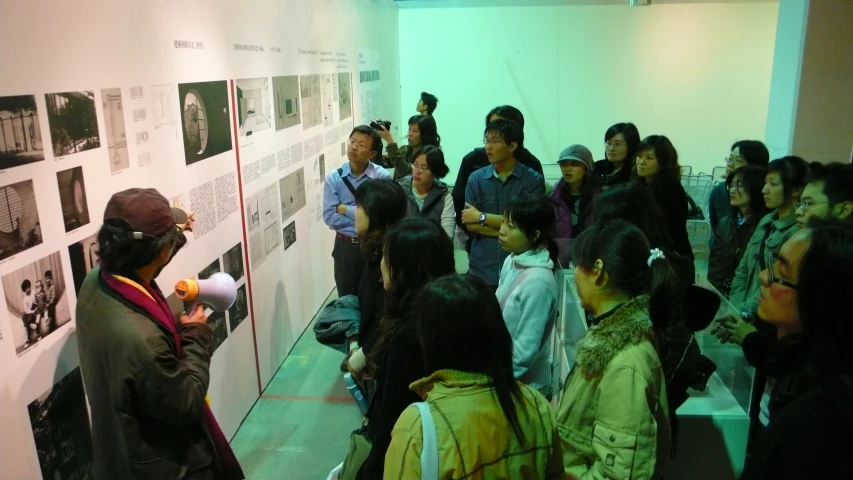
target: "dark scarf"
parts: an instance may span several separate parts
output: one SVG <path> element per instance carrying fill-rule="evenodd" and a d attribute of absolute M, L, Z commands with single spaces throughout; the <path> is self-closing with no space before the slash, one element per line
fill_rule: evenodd
<path fill-rule="evenodd" d="M 175 350 L 175 354 L 178 358 L 182 358 L 182 343 L 174 317 L 161 291 L 153 280 L 150 285 L 135 278 L 130 278 L 147 291 L 151 298 L 133 286 L 119 280 L 109 273 L 102 263 L 100 275 L 103 282 L 126 300 L 144 312 L 172 334 Z M 225 479 L 244 479 L 245 476 L 235 455 L 219 426 L 209 406 L 205 400 L 204 407 L 204 412 L 207 425 L 214 444 Z"/>

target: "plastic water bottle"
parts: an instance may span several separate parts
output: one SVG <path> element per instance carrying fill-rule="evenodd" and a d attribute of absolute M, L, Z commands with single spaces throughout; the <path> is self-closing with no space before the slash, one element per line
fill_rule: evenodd
<path fill-rule="evenodd" d="M 353 397 L 360 410 L 362 415 L 366 415 L 369 405 L 367 400 L 353 378 L 351 373 L 347 372 L 343 376 L 345 384 L 350 393 Z"/>

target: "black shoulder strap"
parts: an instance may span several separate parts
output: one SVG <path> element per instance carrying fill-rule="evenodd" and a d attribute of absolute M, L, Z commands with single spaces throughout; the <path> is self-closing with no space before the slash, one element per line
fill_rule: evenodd
<path fill-rule="evenodd" d="M 341 178 L 345 185 L 352 194 L 354 196 L 356 195 L 356 191 L 352 184 L 350 182 L 346 177 L 344 177 L 342 168 L 337 168 L 337 172 Z"/>

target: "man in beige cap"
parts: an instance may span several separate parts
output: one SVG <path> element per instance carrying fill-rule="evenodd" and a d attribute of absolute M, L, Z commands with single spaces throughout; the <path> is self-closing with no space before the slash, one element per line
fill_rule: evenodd
<path fill-rule="evenodd" d="M 184 231 L 193 229 L 193 215 L 170 207 L 168 200 L 155 190 L 134 188 L 113 194 L 105 209 L 103 226 L 98 234 L 100 265 L 87 276 L 79 292 L 76 313 L 81 370 L 91 410 L 94 459 L 94 477 L 100 479 L 244 479 L 242 471 L 206 402 L 211 355 L 212 333 L 202 306 L 175 321 L 162 292 L 154 280 L 162 269 L 186 242 Z"/>

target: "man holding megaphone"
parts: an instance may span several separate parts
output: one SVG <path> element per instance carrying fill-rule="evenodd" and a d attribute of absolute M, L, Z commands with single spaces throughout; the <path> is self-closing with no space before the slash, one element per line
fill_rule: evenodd
<path fill-rule="evenodd" d="M 103 225 L 98 234 L 100 267 L 92 270 L 80 289 L 76 311 L 81 370 L 91 410 L 94 459 L 94 478 L 99 479 L 244 479 L 243 472 L 206 401 L 213 337 L 202 304 L 195 304 L 194 309 L 176 321 L 155 278 L 186 242 L 185 231 L 193 231 L 193 215 L 170 207 L 168 200 L 155 190 L 134 188 L 114 194 L 105 208 Z"/>

